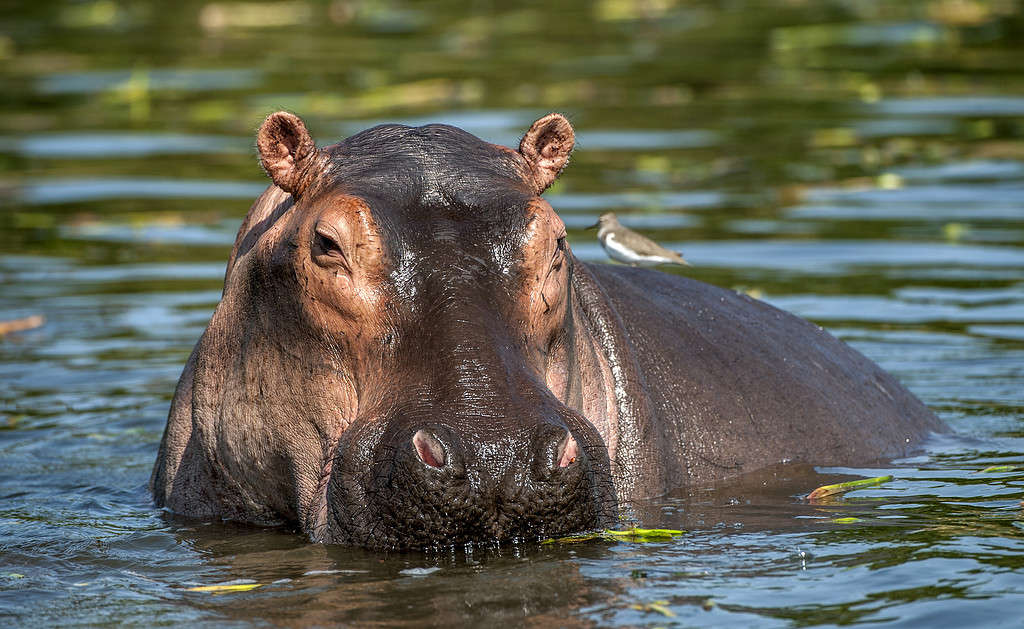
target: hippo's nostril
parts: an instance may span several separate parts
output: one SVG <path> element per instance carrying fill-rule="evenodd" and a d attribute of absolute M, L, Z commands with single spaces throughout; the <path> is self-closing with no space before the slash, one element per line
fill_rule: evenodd
<path fill-rule="evenodd" d="M 565 438 L 559 446 L 557 453 L 558 467 L 563 468 L 567 467 L 574 462 L 578 457 L 578 444 L 571 434 L 567 431 Z"/>
<path fill-rule="evenodd" d="M 446 460 L 445 451 L 442 445 L 435 436 L 426 430 L 422 429 L 415 433 L 412 440 L 414 446 L 419 457 L 426 465 L 439 468 L 444 466 Z"/>

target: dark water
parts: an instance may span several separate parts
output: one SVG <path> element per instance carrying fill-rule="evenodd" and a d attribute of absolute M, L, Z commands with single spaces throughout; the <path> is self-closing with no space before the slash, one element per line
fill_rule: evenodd
<path fill-rule="evenodd" d="M 198 624 L 215 625 L 464 625 L 792 626 L 864 623 L 930 627 L 1019 626 L 1024 612 L 1024 16 L 1014 0 L 940 0 L 921 2 L 601 0 L 595 3 L 414 3 L 410 2 L 160 3 L 35 1 L 5 10 L 0 37 L 0 319 L 45 314 L 45 326 L 0 339 L 0 622 L 21 626 Z M 715 487 L 693 487 L 637 508 L 643 523 L 689 530 L 673 542 L 530 546 L 393 557 L 308 543 L 285 531 L 177 521 L 152 507 L 146 485 L 176 378 L 219 296 L 224 263 L 239 220 L 265 183 L 250 147 L 262 116 L 280 107 L 299 112 L 323 144 L 379 121 L 455 123 L 491 141 L 514 143 L 534 118 L 554 109 L 570 114 L 580 138 L 573 163 L 548 197 L 569 227 L 573 250 L 584 259 L 604 257 L 585 227 L 604 209 L 619 210 L 623 222 L 680 248 L 694 264 L 692 277 L 749 292 L 820 323 L 889 369 L 956 429 L 921 455 L 880 469 L 807 469 L 791 465 Z M 810 505 L 798 496 L 835 479 L 883 474 L 897 479 L 826 505 Z M 199 585 L 259 583 L 258 588 L 221 594 L 189 590 Z M 1016 471 L 981 472 L 992 465 L 1017 465 Z"/>

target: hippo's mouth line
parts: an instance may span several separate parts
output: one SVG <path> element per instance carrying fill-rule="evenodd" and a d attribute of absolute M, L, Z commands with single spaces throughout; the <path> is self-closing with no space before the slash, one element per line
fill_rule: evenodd
<path fill-rule="evenodd" d="M 341 433 L 345 428 L 341 428 L 338 432 L 338 438 L 332 440 L 327 447 L 318 482 L 313 494 L 307 513 L 306 522 L 306 529 L 311 542 L 324 542 L 327 529 L 327 518 L 328 506 L 327 497 L 329 480 L 333 472 L 334 464 Z"/>

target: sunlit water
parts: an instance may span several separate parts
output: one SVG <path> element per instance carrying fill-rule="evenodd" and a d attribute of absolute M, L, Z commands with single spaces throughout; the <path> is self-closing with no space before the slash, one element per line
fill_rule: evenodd
<path fill-rule="evenodd" d="M 34 3 L 15 14 L 0 39 L 0 109 L 0 320 L 43 313 L 46 325 L 0 339 L 0 620 L 17 625 L 192 624 L 458 624 L 791 626 L 862 623 L 939 627 L 1018 625 L 1024 612 L 1024 250 L 1024 22 L 1011 3 L 726 3 L 604 1 L 551 8 L 399 4 L 289 3 L 284 11 L 245 5 L 177 3 L 174 13 L 142 3 Z M 387 555 L 309 544 L 292 532 L 177 520 L 153 507 L 146 486 L 177 376 L 219 297 L 224 264 L 240 218 L 265 184 L 252 153 L 252 133 L 264 114 L 282 107 L 301 113 L 322 144 L 381 121 L 450 123 L 512 146 L 534 118 L 552 109 L 569 112 L 579 132 L 575 160 L 548 197 L 569 226 L 572 249 L 585 260 L 604 258 L 587 227 L 602 210 L 618 210 L 623 222 L 684 251 L 697 279 L 741 290 L 818 322 L 893 372 L 956 430 L 915 457 L 870 469 L 779 468 L 716 486 L 686 488 L 634 509 L 643 524 L 688 530 L 674 541 L 460 549 L 440 554 Z M 896 480 L 820 506 L 800 496 L 836 479 L 885 474 Z M 189 589 L 218 583 L 260 586 L 219 594 Z"/>

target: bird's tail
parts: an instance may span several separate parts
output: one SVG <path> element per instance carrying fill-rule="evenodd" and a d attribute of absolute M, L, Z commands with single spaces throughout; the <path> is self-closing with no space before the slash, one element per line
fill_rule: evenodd
<path fill-rule="evenodd" d="M 685 266 L 692 266 L 683 256 L 680 252 L 673 251 L 672 253 L 676 256 L 678 263 Z"/>

